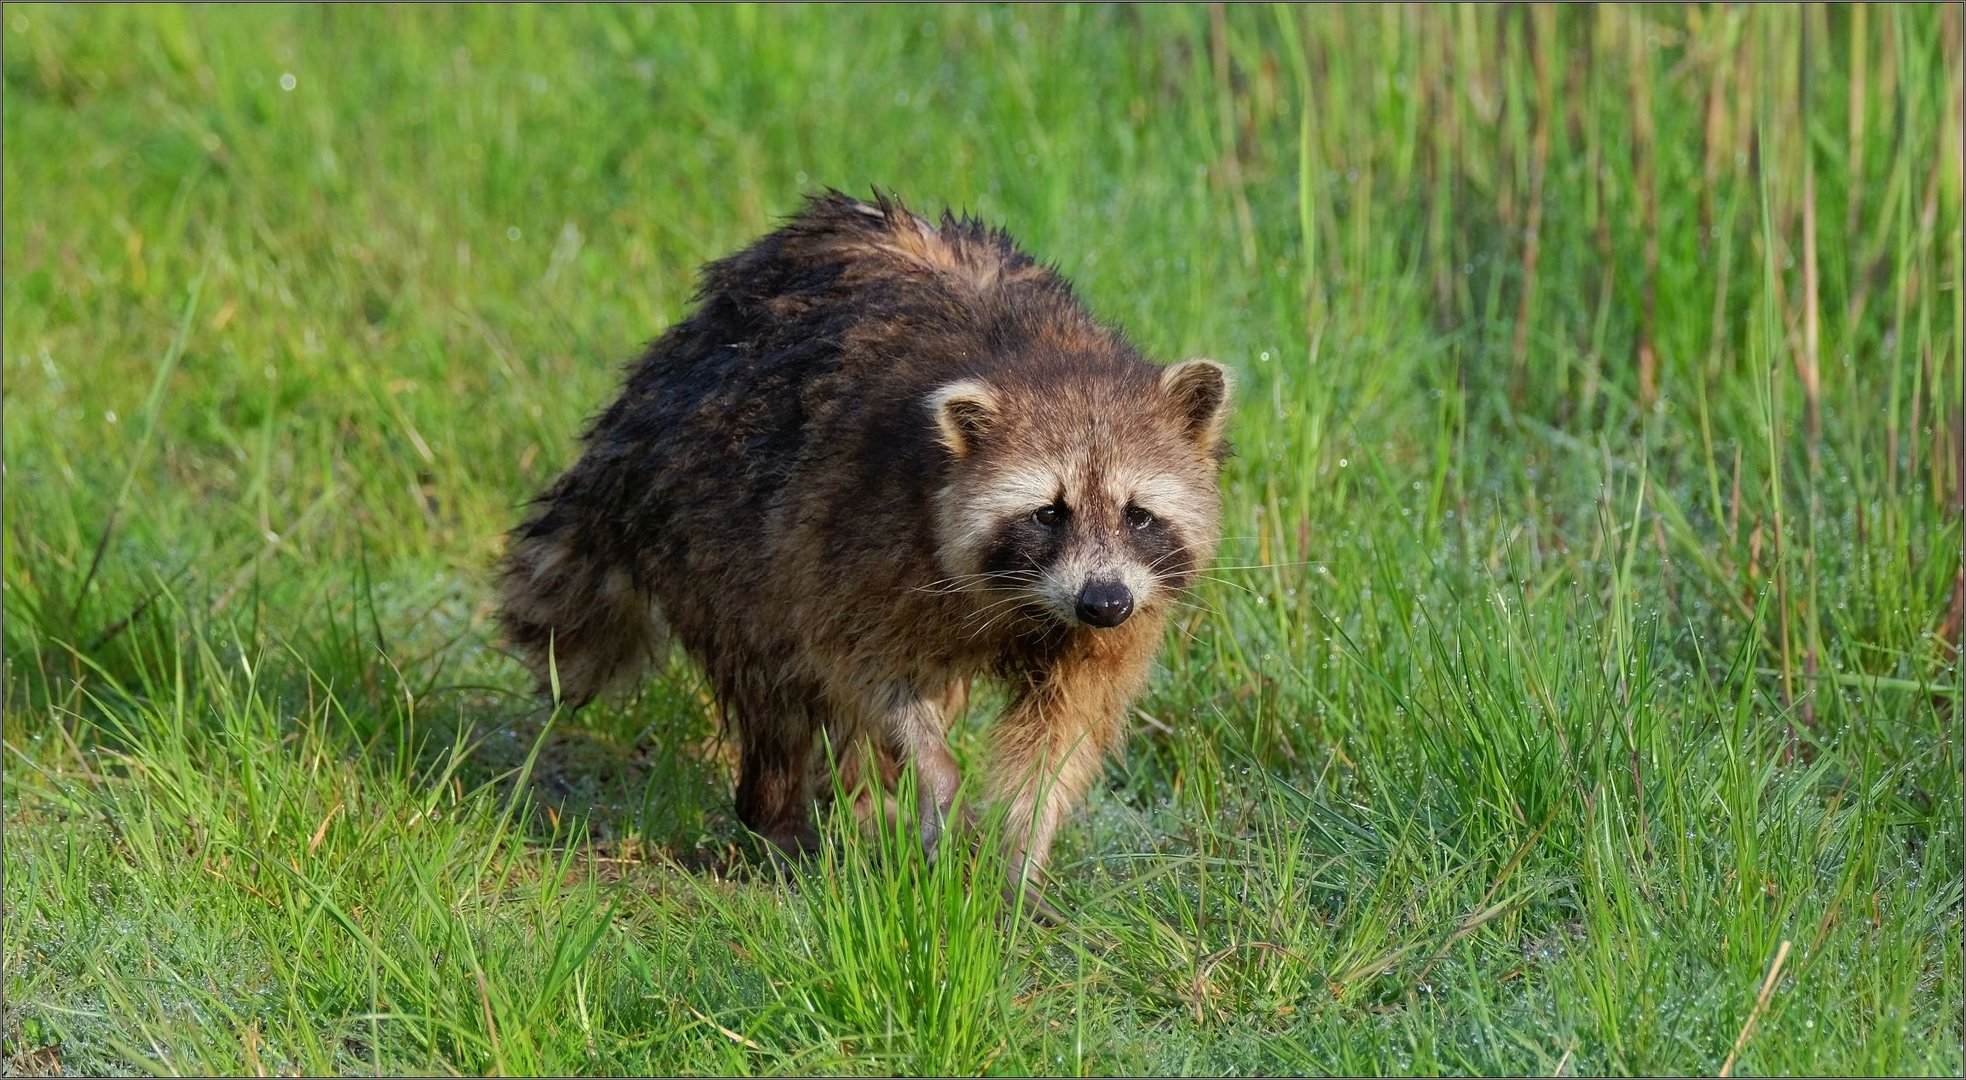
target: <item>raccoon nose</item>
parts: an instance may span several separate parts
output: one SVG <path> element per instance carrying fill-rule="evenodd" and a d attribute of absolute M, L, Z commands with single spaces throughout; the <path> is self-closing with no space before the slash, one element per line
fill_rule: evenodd
<path fill-rule="evenodd" d="M 1076 613 L 1081 622 L 1094 627 L 1108 628 L 1118 626 L 1128 618 L 1133 609 L 1133 598 L 1125 586 L 1114 581 L 1093 581 L 1086 584 L 1077 598 Z"/>

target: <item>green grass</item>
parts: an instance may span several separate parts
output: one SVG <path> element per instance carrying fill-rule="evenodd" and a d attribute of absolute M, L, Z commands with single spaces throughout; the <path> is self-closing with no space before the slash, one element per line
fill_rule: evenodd
<path fill-rule="evenodd" d="M 0 16 L 4 58 L 5 1067 L 11 1071 L 597 1072 L 1959 1073 L 1962 1063 L 1960 17 L 1940 7 L 1488 9 L 67 9 L 9 5 Z M 679 662 L 630 699 L 546 719 L 493 636 L 488 571 L 522 501 L 570 459 L 580 421 L 610 397 L 621 363 L 686 309 L 694 266 L 746 243 L 818 187 L 877 185 L 1004 223 L 1154 354 L 1218 356 L 1240 375 L 1222 565 L 1170 642 L 1125 752 L 1061 838 L 1056 898 L 1076 923 L 1044 930 L 1003 911 L 985 854 L 924 865 L 905 836 L 832 831 L 833 850 L 790 885 L 764 870 L 729 808 L 730 769 L 699 679 Z M 991 700 L 957 738 L 973 762 Z"/>

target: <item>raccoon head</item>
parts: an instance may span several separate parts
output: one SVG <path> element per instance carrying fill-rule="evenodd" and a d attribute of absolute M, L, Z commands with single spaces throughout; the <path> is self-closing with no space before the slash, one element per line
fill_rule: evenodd
<path fill-rule="evenodd" d="M 978 595 L 984 610 L 1021 608 L 1065 626 L 1112 628 L 1179 595 L 1213 556 L 1219 537 L 1220 499 L 1217 476 L 1231 383 L 1226 369 L 1211 360 L 1193 360 L 1163 368 L 1139 367 L 1092 377 L 1054 378 L 1028 382 L 1002 376 L 964 379 L 939 388 L 928 400 L 943 445 L 952 457 L 948 483 L 936 497 L 939 555 L 949 580 Z"/>

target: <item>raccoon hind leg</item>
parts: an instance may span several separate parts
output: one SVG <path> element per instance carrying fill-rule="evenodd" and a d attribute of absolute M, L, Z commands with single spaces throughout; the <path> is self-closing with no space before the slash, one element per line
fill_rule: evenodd
<path fill-rule="evenodd" d="M 801 856 L 817 849 L 821 843 L 815 816 L 815 749 L 819 724 L 817 696 L 798 683 L 767 682 L 763 674 L 774 665 L 725 655 L 726 677 L 716 678 L 719 702 L 728 728 L 737 734 L 740 744 L 740 764 L 735 799 L 737 817 L 751 831 L 768 841 L 773 858 Z"/>

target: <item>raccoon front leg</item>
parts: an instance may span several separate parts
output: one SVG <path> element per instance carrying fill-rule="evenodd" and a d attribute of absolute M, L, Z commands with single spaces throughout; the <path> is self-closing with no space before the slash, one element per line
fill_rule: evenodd
<path fill-rule="evenodd" d="M 925 853 L 933 860 L 943 836 L 961 780 L 960 770 L 947 745 L 947 706 L 966 699 L 966 685 L 961 692 L 946 689 L 930 698 L 909 688 L 890 685 L 877 695 L 870 708 L 881 717 L 881 728 L 903 759 L 914 764 L 921 839 Z"/>
<path fill-rule="evenodd" d="M 836 721 L 827 731 L 828 741 L 826 752 L 814 754 L 812 786 L 822 800 L 836 788 L 848 799 L 855 819 L 862 827 L 871 827 L 877 822 L 897 821 L 897 809 L 891 794 L 900 773 L 900 763 L 885 738 L 876 738 L 857 723 L 841 724 Z"/>
<path fill-rule="evenodd" d="M 1139 619 L 1123 628 L 1103 632 L 1069 647 L 1046 668 L 1032 673 L 1019 695 L 995 726 L 991 786 L 995 799 L 1006 808 L 1006 839 L 1012 888 L 1024 888 L 1039 916 L 1055 922 L 1059 916 L 1035 894 L 1062 818 L 1099 772 L 1105 752 L 1121 740 L 1124 711 L 1143 686 L 1159 634 L 1156 620 Z"/>

